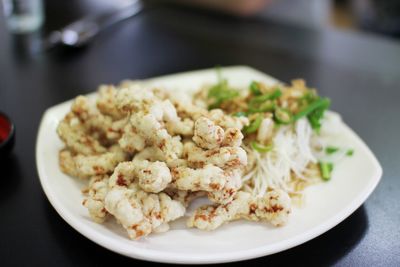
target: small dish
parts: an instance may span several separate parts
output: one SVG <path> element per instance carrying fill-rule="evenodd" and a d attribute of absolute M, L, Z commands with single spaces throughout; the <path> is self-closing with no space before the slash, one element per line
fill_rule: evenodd
<path fill-rule="evenodd" d="M 4 113 L 0 111 L 0 157 L 4 157 L 8 155 L 11 152 L 15 142 L 15 127 L 14 125 L 8 116 Z"/>

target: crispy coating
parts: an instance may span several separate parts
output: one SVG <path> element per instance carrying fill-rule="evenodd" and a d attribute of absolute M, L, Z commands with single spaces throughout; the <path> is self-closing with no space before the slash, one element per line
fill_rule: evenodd
<path fill-rule="evenodd" d="M 75 163 L 76 168 L 79 174 L 79 176 L 86 177 L 97 175 L 108 174 L 113 172 L 118 163 L 127 160 L 127 154 L 120 149 L 119 147 L 115 147 L 112 151 L 104 153 L 100 155 L 96 155 L 88 156 L 78 155 L 74 157 Z"/>
<path fill-rule="evenodd" d="M 239 168 L 247 164 L 247 153 L 240 147 L 226 147 L 216 148 L 208 150 L 204 150 L 198 147 L 192 143 L 186 143 L 184 147 L 184 152 L 187 156 L 187 161 L 193 166 L 197 167 L 201 167 L 208 164 L 211 164 L 224 169 L 231 168 Z"/>
<path fill-rule="evenodd" d="M 165 162 L 155 161 L 157 162 L 150 162 L 146 160 L 133 160 L 135 161 L 123 162 L 118 164 L 110 178 L 109 183 L 110 187 L 121 186 L 128 186 L 133 183 L 138 182 L 139 186 L 145 191 L 150 192 L 157 193 L 165 189 L 172 179 L 170 171 Z"/>
<path fill-rule="evenodd" d="M 57 132 L 60 138 L 66 145 L 70 150 L 77 154 L 90 155 L 104 153 L 108 150 L 103 146 L 100 143 L 97 139 L 88 134 L 83 126 L 80 122 L 73 114 L 69 113 L 59 124 L 57 128 Z"/>
<path fill-rule="evenodd" d="M 195 122 L 193 141 L 200 147 L 206 149 L 211 149 L 218 148 L 222 144 L 224 137 L 225 132 L 224 132 L 223 128 L 219 126 L 214 124 L 214 122 L 205 117 L 199 117 Z"/>
<path fill-rule="evenodd" d="M 127 124 L 126 124 L 123 131 L 123 135 L 121 137 L 118 142 L 121 148 L 125 151 L 129 153 L 133 153 L 137 151 L 140 151 L 144 149 L 146 145 L 146 141 L 145 138 L 138 134 L 136 129 L 132 126 L 133 125 L 129 123 Z"/>
<path fill-rule="evenodd" d="M 168 227 L 167 223 L 184 215 L 185 209 L 181 203 L 171 199 L 166 193 L 150 194 L 140 190 L 138 186 L 133 185 L 129 189 L 124 187 L 117 187 L 110 190 L 106 196 L 105 203 L 106 210 L 115 217 L 122 226 L 127 230 L 128 234 L 131 239 L 137 239 L 143 236 L 146 236 L 152 232 L 168 231 Z"/>
<path fill-rule="evenodd" d="M 182 166 L 187 166 L 187 160 L 182 158 L 173 159 L 167 160 L 161 149 L 155 146 L 150 146 L 145 148 L 139 152 L 135 154 L 134 159 L 135 160 L 161 161 L 166 162 L 167 166 L 171 168 L 173 167 Z M 179 157 L 183 156 L 183 145 L 180 141 L 180 136 L 176 136 L 172 138 L 173 143 L 175 143 L 175 147 L 176 151 L 179 156 Z"/>
<path fill-rule="evenodd" d="M 208 198 L 212 201 L 216 203 L 220 203 L 223 204 L 227 203 L 232 200 L 236 193 L 238 192 L 242 185 L 241 176 L 241 172 L 237 170 L 234 169 L 232 170 L 225 171 L 226 178 L 225 183 L 221 190 L 215 190 L 208 193 Z"/>
<path fill-rule="evenodd" d="M 157 119 L 153 114 L 146 114 L 139 112 L 132 115 L 130 121 L 131 125 L 137 132 L 137 134 L 144 138 L 145 138 L 146 142 L 150 144 L 158 147 L 163 153 L 167 161 L 170 160 L 177 159 L 179 155 L 178 154 L 181 147 L 177 143 L 173 141 L 172 137 Z"/>
<path fill-rule="evenodd" d="M 87 178 L 92 176 L 112 173 L 115 167 L 118 163 L 123 161 L 127 159 L 127 154 L 122 151 L 119 147 L 112 147 L 109 152 L 97 155 L 91 155 L 87 156 L 82 154 L 74 155 L 70 150 L 66 149 L 61 150 L 59 154 L 59 164 L 62 171 L 70 176 L 82 178 Z"/>
<path fill-rule="evenodd" d="M 237 191 L 241 186 L 241 182 L 240 177 L 236 171 L 225 171 L 222 169 L 211 164 L 207 164 L 202 168 L 194 169 L 187 167 L 177 167 L 171 169 L 172 179 L 173 185 L 179 190 L 202 191 L 208 192 L 208 197 L 213 201 L 220 203 L 224 203 L 229 202 Z"/>
<path fill-rule="evenodd" d="M 76 165 L 74 158 L 74 154 L 68 149 L 64 148 L 65 149 L 60 150 L 59 155 L 59 165 L 62 172 L 73 177 L 75 177 L 84 178 L 80 176 L 78 171 Z"/>
<path fill-rule="evenodd" d="M 237 147 L 241 145 L 243 137 L 244 137 L 239 128 L 228 128 L 225 130 L 220 126 L 211 120 L 205 117 L 200 117 L 195 121 L 193 141 L 200 147 L 206 149 L 213 149 L 217 148 L 221 146 L 228 146 Z"/>
<path fill-rule="evenodd" d="M 249 124 L 248 118 L 244 117 L 235 117 L 227 115 L 220 109 L 214 109 L 210 111 L 207 110 L 206 107 L 202 107 L 198 105 L 193 104 L 193 99 L 186 94 L 177 92 L 173 92 L 175 93 L 170 93 L 168 97 L 175 107 L 178 113 L 181 118 L 189 118 L 194 121 L 195 121 L 201 117 L 205 117 L 211 120 L 216 124 L 224 128 L 235 128 L 242 129 L 244 126 Z"/>
<path fill-rule="evenodd" d="M 187 167 L 181 167 L 172 168 L 171 172 L 174 186 L 180 190 L 203 191 L 212 191 L 221 190 L 225 184 L 226 180 L 226 176 L 223 169 L 210 164 L 198 169 L 194 169 Z"/>
<path fill-rule="evenodd" d="M 289 196 L 283 191 L 279 190 L 275 190 L 266 193 L 266 195 L 262 197 L 254 197 L 249 193 L 241 191 L 237 193 L 232 201 L 226 204 L 220 205 L 203 206 L 196 210 L 187 222 L 188 227 L 195 227 L 202 230 L 213 230 L 225 223 L 242 218 L 255 221 L 265 221 L 277 226 L 281 226 L 286 224 L 291 208 L 291 201 Z"/>
<path fill-rule="evenodd" d="M 98 176 L 94 176 L 90 179 L 89 183 L 88 192 L 88 197 L 83 201 L 83 205 L 88 209 L 90 217 L 96 222 L 100 223 L 104 222 L 108 214 L 105 208 L 105 204 L 104 200 L 108 192 L 108 175 L 100 175 Z"/>
<path fill-rule="evenodd" d="M 242 143 L 242 141 L 244 137 L 240 129 L 236 128 L 229 128 L 225 130 L 224 138 L 222 142 L 222 146 L 224 146 L 239 147 Z"/>
<path fill-rule="evenodd" d="M 166 128 L 171 135 L 177 135 L 189 136 L 193 135 L 193 130 L 194 124 L 193 120 L 187 118 L 183 120 L 179 117 L 175 108 L 173 104 L 168 100 L 165 100 L 158 104 L 157 105 L 161 109 L 163 116 L 162 114 L 162 119 L 166 124 Z"/>
<path fill-rule="evenodd" d="M 169 187 L 170 188 L 166 188 L 164 192 L 168 195 L 174 200 L 179 201 L 183 206 L 187 208 L 193 200 L 205 196 L 207 196 L 207 192 L 203 191 L 193 191 L 179 190 L 175 188 Z"/>
<path fill-rule="evenodd" d="M 249 124 L 249 119 L 246 117 L 240 116 L 242 117 L 236 117 L 227 115 L 220 109 L 214 109 L 209 112 L 208 117 L 211 120 L 216 124 L 219 125 L 224 128 L 234 128 L 241 129 L 245 126 Z"/>
<path fill-rule="evenodd" d="M 87 131 L 97 131 L 105 135 L 106 135 L 107 131 L 111 128 L 113 120 L 110 116 L 104 115 L 98 111 L 96 107 L 92 104 L 90 102 L 88 98 L 84 96 L 78 96 L 74 101 L 71 107 L 71 110 L 76 116 L 80 120 Z"/>
<path fill-rule="evenodd" d="M 129 87 L 122 88 L 117 92 L 116 97 L 116 105 L 118 109 L 121 112 L 126 115 L 143 110 L 147 109 L 147 105 L 154 102 L 155 96 L 151 90 L 147 90 L 136 83 L 132 83 Z"/>
<path fill-rule="evenodd" d="M 96 105 L 98 109 L 102 114 L 110 116 L 115 120 L 123 119 L 124 115 L 122 111 L 118 108 L 116 96 L 118 91 L 114 86 L 110 85 L 101 85 L 98 90 L 98 94 L 99 96 L 96 102 Z"/>

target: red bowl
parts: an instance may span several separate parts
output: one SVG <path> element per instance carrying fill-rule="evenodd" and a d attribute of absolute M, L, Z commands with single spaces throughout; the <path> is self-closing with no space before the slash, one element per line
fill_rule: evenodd
<path fill-rule="evenodd" d="M 15 139 L 15 127 L 14 125 L 7 115 L 1 112 L 0 113 L 0 157 L 8 155 L 11 151 L 14 145 Z"/>

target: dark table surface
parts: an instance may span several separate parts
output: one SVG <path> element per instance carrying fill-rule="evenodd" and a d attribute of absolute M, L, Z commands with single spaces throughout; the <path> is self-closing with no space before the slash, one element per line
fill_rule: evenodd
<path fill-rule="evenodd" d="M 211 67 L 218 65 L 249 65 L 285 81 L 298 77 L 304 77 L 310 85 L 318 87 L 322 95 L 330 96 L 333 103 L 332 108 L 341 113 L 345 121 L 356 131 L 375 153 L 384 170 L 383 178 L 377 188 L 365 203 L 347 219 L 326 233 L 302 245 L 274 255 L 248 261 L 247 264 L 282 265 L 294 264 L 307 265 L 349 265 L 400 266 L 400 103 L 400 45 L 392 40 L 361 34 L 337 32 L 325 29 L 312 29 L 278 23 L 262 17 L 239 19 L 211 13 L 167 7 L 158 7 L 103 32 L 89 48 L 76 51 L 61 50 L 48 53 L 35 53 L 36 35 L 24 38 L 8 35 L 4 23 L 0 23 L 0 110 L 7 112 L 15 122 L 17 130 L 16 146 L 12 155 L 7 159 L 1 161 L 0 226 L 0 257 L 2 266 L 50 266 L 103 265 L 110 261 L 115 264 L 137 264 L 136 260 L 124 257 L 104 249 L 82 236 L 61 219 L 49 203 L 40 186 L 35 165 L 35 142 L 39 121 L 44 111 L 49 107 L 80 94 L 94 91 L 99 83 L 116 83 L 125 78 L 145 78 L 164 74 Z M 88 12 L 91 1 L 56 1 L 47 1 L 45 32 L 55 29 Z"/>

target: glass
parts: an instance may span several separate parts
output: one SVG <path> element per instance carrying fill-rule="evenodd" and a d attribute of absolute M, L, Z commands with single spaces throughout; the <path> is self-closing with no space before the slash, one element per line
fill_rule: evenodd
<path fill-rule="evenodd" d="M 25 33 L 34 31 L 38 29 L 42 26 L 43 22 L 43 7 L 42 0 L 2 0 L 4 13 L 7 25 L 10 30 L 15 33 Z"/>

